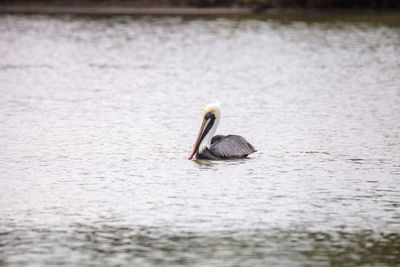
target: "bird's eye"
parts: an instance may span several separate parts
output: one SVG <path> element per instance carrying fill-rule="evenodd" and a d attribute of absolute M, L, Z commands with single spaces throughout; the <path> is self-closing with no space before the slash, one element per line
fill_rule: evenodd
<path fill-rule="evenodd" d="M 209 118 L 215 117 L 214 114 L 213 114 L 209 112 L 208 112 L 205 117 L 206 120 L 211 119 Z"/>

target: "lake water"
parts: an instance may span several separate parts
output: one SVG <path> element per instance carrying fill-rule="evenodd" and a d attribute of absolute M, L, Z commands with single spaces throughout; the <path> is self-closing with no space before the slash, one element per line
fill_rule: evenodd
<path fill-rule="evenodd" d="M 319 265 L 395 265 L 400 263 L 400 23 L 398 18 L 377 17 L 341 20 L 335 16 L 327 19 L 240 17 L 223 18 L 141 17 L 98 17 L 1 15 L 0 23 L 0 266 L 39 266 L 63 264 L 67 266 L 110 266 L 185 265 L 196 266 Z M 187 161 L 201 121 L 202 108 L 216 99 L 221 103 L 222 119 L 217 133 L 242 135 L 259 150 L 247 159 L 222 161 Z"/>

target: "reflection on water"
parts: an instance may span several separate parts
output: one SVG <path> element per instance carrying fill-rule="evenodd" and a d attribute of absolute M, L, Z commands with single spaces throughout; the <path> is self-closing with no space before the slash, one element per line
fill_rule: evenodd
<path fill-rule="evenodd" d="M 400 30 L 397 18 L 378 17 L 341 21 L 333 17 L 322 21 L 303 18 L 279 19 L 257 17 L 211 18 L 149 17 L 95 17 L 2 15 L 0 22 L 0 265 L 140 265 L 172 264 L 181 265 L 321 265 L 338 264 L 363 265 L 395 264 L 400 262 L 400 152 L 400 89 Z M 217 99 L 222 103 L 222 119 L 217 133 L 243 135 L 259 150 L 244 160 L 212 161 L 191 161 L 187 159 L 198 129 L 202 107 Z"/>
<path fill-rule="evenodd" d="M 200 232 L 180 231 L 176 229 L 139 226 L 134 228 L 128 226 L 82 225 L 77 224 L 65 229 L 54 231 L 47 229 L 14 230 L 1 233 L 6 242 L 1 243 L 2 256 L 18 263 L 19 256 L 14 251 L 25 254 L 31 264 L 43 263 L 54 264 L 66 262 L 64 256 L 79 253 L 78 257 L 67 260 L 69 264 L 89 265 L 93 264 L 110 265 L 128 264 L 199 265 L 207 264 L 220 265 L 282 265 L 304 262 L 311 262 L 318 265 L 324 265 L 329 262 L 341 265 L 351 263 L 357 265 L 370 264 L 371 262 L 393 264 L 400 263 L 400 235 L 396 233 L 376 233 L 366 230 L 351 232 L 342 231 L 330 232 L 310 232 L 299 229 L 249 229 L 241 231 L 214 231 Z M 50 253 L 54 255 L 50 260 L 37 255 L 44 253 Z M 30 240 L 20 237 L 27 236 Z"/>

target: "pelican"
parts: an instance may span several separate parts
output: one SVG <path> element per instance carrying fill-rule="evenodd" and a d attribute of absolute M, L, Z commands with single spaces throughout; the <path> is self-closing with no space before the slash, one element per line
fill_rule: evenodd
<path fill-rule="evenodd" d="M 215 133 L 220 121 L 221 115 L 219 103 L 214 103 L 206 106 L 202 114 L 202 118 L 203 120 L 197 137 L 190 154 L 189 159 L 192 159 L 195 154 L 197 159 L 210 159 L 214 160 L 221 159 L 233 159 L 244 158 L 256 151 L 254 147 L 241 136 L 237 135 L 226 135 L 228 136 L 218 135 L 214 136 Z"/>

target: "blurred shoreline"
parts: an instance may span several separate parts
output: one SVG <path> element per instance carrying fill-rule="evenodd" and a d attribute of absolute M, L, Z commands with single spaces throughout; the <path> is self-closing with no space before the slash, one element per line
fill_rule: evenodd
<path fill-rule="evenodd" d="M 369 9 L 333 9 L 303 8 L 268 8 L 261 10 L 256 10 L 250 7 L 136 7 L 92 6 L 71 6 L 17 5 L 0 5 L 0 14 L 12 13 L 16 14 L 20 13 L 25 14 L 63 14 L 98 15 L 251 15 L 256 14 L 263 15 L 288 15 L 292 14 L 307 15 L 339 15 L 377 15 L 382 14 L 389 15 L 391 14 L 396 15 L 400 14 L 400 9 L 394 9 L 373 10 Z"/>

